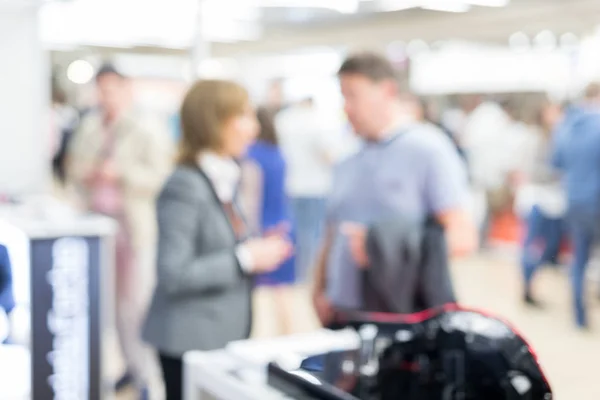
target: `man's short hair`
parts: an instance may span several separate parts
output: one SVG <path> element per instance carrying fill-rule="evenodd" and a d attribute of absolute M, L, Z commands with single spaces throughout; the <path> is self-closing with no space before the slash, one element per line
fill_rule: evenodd
<path fill-rule="evenodd" d="M 105 63 L 101 65 L 101 66 L 98 70 L 95 77 L 96 81 L 97 81 L 102 77 L 108 75 L 115 75 L 121 78 L 125 78 L 125 76 L 111 63 Z"/>
<path fill-rule="evenodd" d="M 351 55 L 345 59 L 338 72 L 338 76 L 350 74 L 362 75 L 375 82 L 379 82 L 385 80 L 392 80 L 397 81 L 398 78 L 396 70 L 390 61 L 384 56 L 380 54 L 372 52 L 359 52 Z"/>
<path fill-rule="evenodd" d="M 600 83 L 596 82 L 593 82 L 588 85 L 585 90 L 584 95 L 586 99 L 591 100 L 597 99 L 600 98 Z"/>

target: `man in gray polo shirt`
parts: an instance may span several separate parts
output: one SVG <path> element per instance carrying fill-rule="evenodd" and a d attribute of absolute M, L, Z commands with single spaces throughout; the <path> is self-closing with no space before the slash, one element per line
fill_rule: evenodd
<path fill-rule="evenodd" d="M 332 315 L 332 306 L 356 309 L 361 309 L 360 270 L 369 266 L 365 248 L 366 227 L 386 215 L 398 213 L 424 221 L 427 216 L 435 216 L 445 228 L 450 252 L 454 255 L 463 255 L 476 249 L 476 233 L 464 208 L 468 193 L 466 172 L 451 142 L 446 135 L 434 126 L 417 122 L 409 102 L 400 94 L 394 68 L 385 58 L 373 53 L 360 53 L 347 58 L 338 72 L 347 116 L 354 129 L 366 142 L 361 150 L 338 166 L 334 179 L 333 190 L 329 200 L 326 237 L 321 256 L 317 264 L 313 297 L 314 306 L 323 325 L 328 325 Z"/>

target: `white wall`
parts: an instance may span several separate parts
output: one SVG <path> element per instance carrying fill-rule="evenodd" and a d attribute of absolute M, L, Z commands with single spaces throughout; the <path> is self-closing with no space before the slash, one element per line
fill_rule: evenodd
<path fill-rule="evenodd" d="M 568 90 L 571 83 L 572 67 L 568 54 L 561 51 L 516 53 L 507 49 L 496 48 L 485 49 L 479 48 L 471 50 L 464 49 L 424 53 L 416 57 L 412 62 L 410 80 L 411 88 L 418 93 L 427 94 L 488 92 L 504 92 L 537 91 L 555 93 L 564 97 Z"/>
<path fill-rule="evenodd" d="M 44 191 L 49 175 L 49 148 L 48 144 L 49 121 L 49 89 L 50 81 L 47 57 L 44 53 L 38 36 L 37 9 L 31 6 L 20 5 L 10 2 L 0 2 L 0 52 L 2 59 L 0 66 L 0 193 L 28 193 Z"/>
<path fill-rule="evenodd" d="M 314 48 L 301 51 L 274 55 L 268 55 L 242 58 L 239 63 L 240 79 L 250 91 L 254 100 L 259 103 L 264 101 L 269 83 L 274 79 L 284 79 L 284 95 L 286 101 L 296 101 L 309 96 L 313 97 L 321 108 L 330 107 L 334 109 L 341 107 L 339 87 L 335 76 L 342 59 L 342 53 L 338 49 L 330 48 Z"/>

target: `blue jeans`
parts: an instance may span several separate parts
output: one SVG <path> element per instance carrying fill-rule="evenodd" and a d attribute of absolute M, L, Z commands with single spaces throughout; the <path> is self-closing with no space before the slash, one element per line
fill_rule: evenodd
<path fill-rule="evenodd" d="M 296 275 L 300 280 L 304 280 L 308 278 L 310 274 L 311 268 L 316 259 L 322 234 L 326 210 L 326 201 L 324 198 L 310 197 L 298 197 L 292 199 L 292 208 L 296 231 Z"/>
<path fill-rule="evenodd" d="M 523 244 L 522 259 L 522 264 L 526 291 L 530 291 L 531 282 L 538 267 L 545 262 L 552 262 L 556 257 L 559 251 L 564 231 L 564 223 L 563 219 L 557 218 L 551 218 L 544 215 L 538 206 L 534 206 L 526 220 L 526 233 Z"/>
<path fill-rule="evenodd" d="M 598 238 L 598 234 L 600 230 L 600 212 L 584 207 L 572 207 L 568 215 L 569 225 L 573 249 L 573 263 L 571 273 L 571 277 L 573 289 L 573 301 L 574 305 L 576 322 L 578 326 L 583 327 L 587 325 L 587 319 L 585 303 L 585 279 L 586 271 L 590 256 L 594 243 Z"/>

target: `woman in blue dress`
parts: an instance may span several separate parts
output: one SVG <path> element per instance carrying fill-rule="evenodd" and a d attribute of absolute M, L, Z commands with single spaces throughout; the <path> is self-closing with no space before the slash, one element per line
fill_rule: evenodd
<path fill-rule="evenodd" d="M 242 185 L 242 196 L 246 204 L 249 223 L 258 233 L 267 234 L 271 231 L 278 231 L 285 230 L 293 236 L 293 229 L 288 199 L 285 193 L 286 164 L 279 147 L 272 113 L 265 109 L 259 109 L 257 113 L 261 128 L 259 136 L 255 144 L 250 147 L 244 167 L 244 175 Z M 281 334 L 288 334 L 293 332 L 294 307 L 293 303 L 294 295 L 293 286 L 296 280 L 295 271 L 295 258 L 291 257 L 278 268 L 272 272 L 258 276 L 256 283 L 258 286 L 267 287 L 272 291 L 277 312 L 278 327 Z"/>

